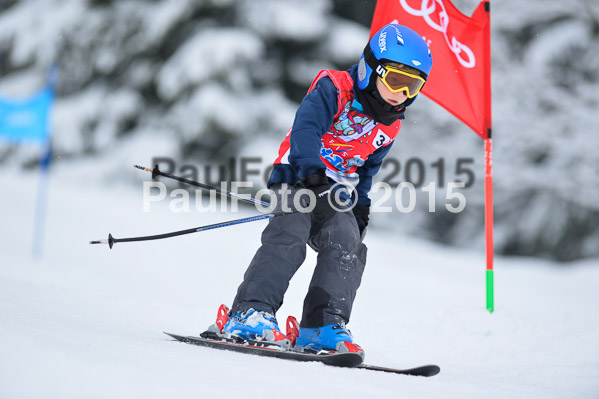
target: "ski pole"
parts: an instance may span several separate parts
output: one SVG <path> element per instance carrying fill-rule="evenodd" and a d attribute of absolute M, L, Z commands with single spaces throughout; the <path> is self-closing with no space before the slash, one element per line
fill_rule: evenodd
<path fill-rule="evenodd" d="M 161 239 L 194 233 L 229 226 L 256 221 L 294 213 L 297 212 L 286 212 L 281 211 L 277 212 L 228 221 L 189 229 L 183 230 L 162 234 L 147 236 L 124 238 L 114 238 L 111 233 L 108 235 L 108 239 L 102 240 L 96 240 L 90 241 L 90 244 L 108 244 L 111 250 L 115 243 L 122 242 L 126 242 L 145 241 Z"/>
<path fill-rule="evenodd" d="M 137 165 L 133 165 L 135 168 L 146 171 L 152 173 L 152 178 L 154 179 L 158 176 L 162 176 L 204 189 L 209 190 L 214 190 L 220 194 L 223 195 L 249 202 L 262 205 L 268 207 L 271 205 L 267 202 L 258 200 L 232 192 L 220 189 L 220 188 L 195 181 L 161 171 L 160 172 L 159 168 L 157 164 L 153 169 Z"/>

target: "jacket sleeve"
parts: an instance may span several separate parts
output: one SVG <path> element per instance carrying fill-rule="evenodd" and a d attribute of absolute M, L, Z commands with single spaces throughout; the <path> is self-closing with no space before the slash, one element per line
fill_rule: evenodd
<path fill-rule="evenodd" d="M 290 145 L 289 162 L 294 171 L 300 179 L 324 169 L 324 165 L 320 158 L 321 144 L 321 138 L 331 127 L 338 107 L 337 103 L 338 99 L 337 90 L 330 78 L 324 76 L 318 82 L 315 88 L 305 96 L 296 113 L 290 136 Z"/>
<path fill-rule="evenodd" d="M 375 176 L 381 167 L 383 160 L 390 150 L 393 144 L 393 141 L 391 144 L 381 147 L 374 151 L 374 153 L 370 155 L 363 165 L 356 170 L 359 176 L 359 182 L 356 187 L 357 197 L 358 195 L 357 205 L 364 206 L 370 206 L 371 201 L 368 195 L 372 185 L 373 176 Z"/>

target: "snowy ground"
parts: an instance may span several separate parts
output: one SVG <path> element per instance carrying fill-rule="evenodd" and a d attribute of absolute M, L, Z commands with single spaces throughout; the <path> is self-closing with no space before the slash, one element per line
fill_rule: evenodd
<path fill-rule="evenodd" d="M 441 365 L 441 375 L 428 379 L 336 368 L 228 353 L 171 342 L 161 331 L 195 334 L 212 322 L 219 303 L 230 303 L 246 266 L 258 245 L 263 221 L 154 242 L 117 244 L 114 248 L 87 245 L 90 239 L 105 238 L 109 232 L 118 237 L 150 234 L 198 226 L 250 214 L 249 209 L 235 214 L 169 213 L 167 202 L 153 208 L 151 213 L 142 213 L 141 181 L 136 189 L 121 184 L 100 186 L 62 171 L 51 176 L 45 254 L 39 261 L 30 257 L 36 180 L 34 174 L 14 175 L 0 170 L 0 394 L 1 398 L 175 398 L 236 397 L 249 391 L 252 397 L 271 395 L 293 398 L 392 398 L 599 398 L 599 322 L 598 261 L 587 261 L 564 267 L 531 259 L 496 258 L 496 314 L 490 315 L 484 309 L 484 254 L 465 252 L 374 230 L 368 234 L 369 261 L 349 328 L 367 352 L 367 363 L 400 367 L 432 363 Z M 315 256 L 311 253 L 307 262 L 294 279 L 278 318 L 283 321 L 288 314 L 299 315 Z"/>

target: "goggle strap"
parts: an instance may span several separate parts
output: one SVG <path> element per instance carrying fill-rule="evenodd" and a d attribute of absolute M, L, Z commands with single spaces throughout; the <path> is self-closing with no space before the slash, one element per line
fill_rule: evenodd
<path fill-rule="evenodd" d="M 369 65 L 372 70 L 372 71 L 376 73 L 378 66 L 382 67 L 383 66 L 375 56 L 374 56 L 370 47 L 370 43 L 367 43 L 367 44 L 363 52 L 365 61 Z"/>

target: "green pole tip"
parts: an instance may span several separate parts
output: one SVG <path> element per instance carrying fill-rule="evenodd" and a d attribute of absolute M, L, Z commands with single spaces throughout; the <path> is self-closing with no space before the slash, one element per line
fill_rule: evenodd
<path fill-rule="evenodd" d="M 494 312 L 494 275 L 493 270 L 487 270 L 486 273 L 486 307 L 489 312 L 492 313 Z"/>

